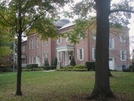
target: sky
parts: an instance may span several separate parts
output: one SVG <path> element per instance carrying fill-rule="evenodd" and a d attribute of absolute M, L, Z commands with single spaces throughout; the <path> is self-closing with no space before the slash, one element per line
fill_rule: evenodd
<path fill-rule="evenodd" d="M 131 39 L 132 36 L 134 37 L 134 14 L 132 14 L 132 18 L 130 19 L 130 24 L 128 25 L 128 27 L 130 30 L 129 30 L 129 36 L 130 36 L 130 39 Z M 134 49 L 134 43 L 130 42 L 130 54 L 132 52 L 132 49 Z M 69 6 L 67 5 L 64 7 L 64 9 L 62 10 L 69 11 L 70 10 Z M 120 0 L 113 0 L 113 3 L 118 3 Z M 75 3 L 80 2 L 81 0 L 74 0 Z M 72 19 L 71 19 L 72 20 Z M 131 41 L 131 40 L 130 40 Z"/>

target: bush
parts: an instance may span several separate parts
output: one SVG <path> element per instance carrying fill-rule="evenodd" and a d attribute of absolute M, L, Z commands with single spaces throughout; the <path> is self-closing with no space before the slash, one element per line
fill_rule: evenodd
<path fill-rule="evenodd" d="M 38 64 L 27 64 L 26 68 L 29 69 L 38 68 Z"/>
<path fill-rule="evenodd" d="M 47 57 L 44 63 L 44 66 L 49 66 L 49 63 Z"/>
<path fill-rule="evenodd" d="M 76 64 L 74 56 L 73 56 L 70 62 L 70 65 L 75 66 Z"/>
<path fill-rule="evenodd" d="M 11 72 L 12 70 L 12 68 L 8 66 L 1 66 L 0 69 L 1 72 Z"/>
<path fill-rule="evenodd" d="M 44 66 L 44 68 L 42 69 L 46 70 L 50 70 L 51 68 L 51 66 Z"/>
<path fill-rule="evenodd" d="M 51 69 L 56 69 L 57 65 L 57 57 L 56 57 L 52 60 L 51 65 Z"/>
<path fill-rule="evenodd" d="M 84 66 L 86 65 L 77 65 L 73 66 L 68 66 L 63 68 L 57 69 L 55 70 L 60 71 L 86 71 L 88 69 Z"/>
<path fill-rule="evenodd" d="M 29 69 L 25 68 L 21 70 L 25 71 L 43 71 L 44 69 L 40 67 L 41 68 L 35 68 Z"/>
<path fill-rule="evenodd" d="M 87 62 L 89 61 L 85 62 L 85 66 L 86 66 L 89 72 L 91 69 L 95 71 L 95 62 Z"/>
<path fill-rule="evenodd" d="M 125 69 L 123 69 L 123 72 L 133 72 L 133 66 L 129 66 L 129 68 Z"/>

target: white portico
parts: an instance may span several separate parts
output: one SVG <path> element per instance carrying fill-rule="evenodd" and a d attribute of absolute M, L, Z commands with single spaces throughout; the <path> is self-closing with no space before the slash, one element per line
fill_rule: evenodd
<path fill-rule="evenodd" d="M 63 46 L 59 46 L 56 48 L 57 52 L 58 66 L 58 67 L 63 66 L 65 66 L 70 65 L 70 61 L 72 57 L 74 54 L 74 45 L 65 45 Z"/>

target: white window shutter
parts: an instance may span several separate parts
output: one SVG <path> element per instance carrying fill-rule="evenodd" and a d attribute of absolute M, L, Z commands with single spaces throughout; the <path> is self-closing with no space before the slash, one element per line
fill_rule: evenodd
<path fill-rule="evenodd" d="M 124 51 L 124 55 L 125 59 L 124 58 L 125 62 L 127 59 L 126 55 L 126 51 Z"/>
<path fill-rule="evenodd" d="M 79 54 L 79 49 L 77 49 L 77 60 L 79 60 L 79 56 L 80 52 Z"/>
<path fill-rule="evenodd" d="M 114 37 L 112 40 L 112 47 L 114 50 Z"/>
<path fill-rule="evenodd" d="M 120 50 L 120 59 L 122 62 L 122 50 Z"/>
<path fill-rule="evenodd" d="M 60 45 L 62 42 L 62 37 L 60 37 Z"/>
<path fill-rule="evenodd" d="M 92 58 L 94 61 L 94 55 L 95 57 L 94 52 L 94 48 L 92 48 Z"/>
<path fill-rule="evenodd" d="M 82 60 L 84 60 L 84 49 L 82 49 Z"/>
<path fill-rule="evenodd" d="M 61 52 L 61 62 L 62 60 L 62 53 L 64 52 Z"/>

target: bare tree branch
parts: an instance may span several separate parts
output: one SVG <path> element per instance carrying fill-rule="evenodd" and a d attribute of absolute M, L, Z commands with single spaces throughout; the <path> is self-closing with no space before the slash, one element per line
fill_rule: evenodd
<path fill-rule="evenodd" d="M 3 19 L 5 21 L 10 25 L 12 26 L 12 24 L 7 21 L 1 13 L 0 14 L 0 15 Z"/>
<path fill-rule="evenodd" d="M 116 10 L 112 10 L 111 9 L 110 14 L 116 12 L 125 12 L 134 13 L 134 11 L 130 10 L 120 9 L 114 9 Z"/>

